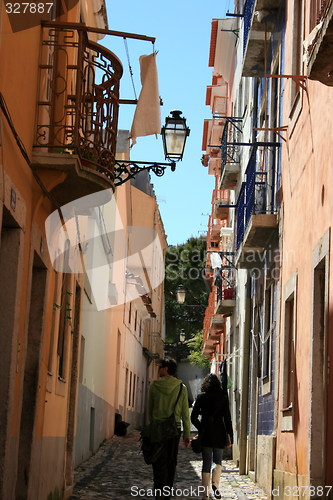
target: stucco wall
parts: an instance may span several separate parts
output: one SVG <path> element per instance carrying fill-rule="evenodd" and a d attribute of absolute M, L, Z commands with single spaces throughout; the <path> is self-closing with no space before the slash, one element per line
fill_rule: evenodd
<path fill-rule="evenodd" d="M 36 446 L 40 448 L 41 452 L 40 459 L 40 466 L 42 463 L 42 469 L 37 467 L 34 469 L 30 479 L 33 483 L 29 485 L 29 489 L 32 493 L 38 491 L 38 495 L 34 493 L 32 494 L 32 498 L 39 498 L 43 499 L 49 498 L 50 494 L 56 495 L 56 493 L 62 494 L 62 492 L 64 481 L 64 460 L 66 444 L 64 437 L 61 436 L 57 437 L 44 437 L 36 442 Z"/>
<path fill-rule="evenodd" d="M 297 297 L 296 372 L 295 399 L 293 421 L 295 436 L 285 432 L 279 432 L 277 438 L 277 469 L 294 474 L 298 471 L 301 476 L 307 476 L 309 469 L 309 460 L 314 459 L 309 455 L 310 411 L 311 361 L 311 338 L 313 279 L 312 252 L 328 228 L 332 225 L 333 201 L 333 192 L 331 180 L 331 151 L 333 123 L 331 111 L 333 104 L 333 90 L 318 83 L 308 81 L 308 90 L 306 95 L 303 91 L 301 97 L 302 109 L 294 128 L 290 130 L 288 151 L 284 148 L 283 165 L 283 211 L 284 243 L 283 252 L 282 289 L 294 272 L 297 274 Z M 284 318 L 281 318 L 283 332 Z M 283 353 L 281 349 L 281 364 L 283 359 Z M 286 101 L 288 104 L 288 93 L 286 93 Z"/>
<path fill-rule="evenodd" d="M 82 384 L 80 384 L 78 395 L 78 406 L 77 410 L 79 417 L 77 421 L 77 425 L 75 443 L 75 458 L 74 462 L 75 466 L 79 464 L 86 459 L 98 449 L 102 441 L 113 434 L 114 426 L 114 418 L 115 410 L 112 405 L 103 400 Z M 92 407 L 94 410 L 94 420 L 92 423 Z"/>

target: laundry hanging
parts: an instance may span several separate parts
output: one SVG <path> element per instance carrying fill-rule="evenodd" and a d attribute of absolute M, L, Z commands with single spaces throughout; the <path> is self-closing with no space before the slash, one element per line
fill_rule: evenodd
<path fill-rule="evenodd" d="M 156 62 L 156 52 L 149 55 L 144 55 L 139 58 L 140 64 L 140 72 L 142 88 L 139 97 L 133 120 L 130 136 L 132 140 L 132 147 L 136 142 L 136 138 L 139 137 L 161 133 L 160 100 L 158 86 L 158 78 Z"/>
<path fill-rule="evenodd" d="M 222 266 L 222 261 L 220 255 L 216 252 L 212 252 L 210 255 L 212 268 L 214 269 L 217 268 L 221 268 Z"/>

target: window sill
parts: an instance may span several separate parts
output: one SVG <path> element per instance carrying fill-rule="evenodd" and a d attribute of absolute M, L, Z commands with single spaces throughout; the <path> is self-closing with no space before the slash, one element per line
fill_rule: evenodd
<path fill-rule="evenodd" d="M 262 396 L 266 396 L 271 393 L 271 380 L 270 376 L 264 376 L 266 377 L 262 378 Z"/>

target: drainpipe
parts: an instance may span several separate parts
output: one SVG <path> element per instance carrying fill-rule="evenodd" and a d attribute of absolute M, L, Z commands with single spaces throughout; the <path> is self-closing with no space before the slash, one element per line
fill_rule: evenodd
<path fill-rule="evenodd" d="M 246 286 L 246 305 L 244 331 L 243 351 L 242 362 L 242 378 L 241 382 L 242 392 L 240 414 L 240 426 L 239 449 L 240 453 L 239 468 L 239 474 L 243 475 L 246 474 L 247 452 L 247 431 L 248 409 L 249 378 L 249 354 L 250 338 L 251 316 L 251 279 L 249 275 Z"/>

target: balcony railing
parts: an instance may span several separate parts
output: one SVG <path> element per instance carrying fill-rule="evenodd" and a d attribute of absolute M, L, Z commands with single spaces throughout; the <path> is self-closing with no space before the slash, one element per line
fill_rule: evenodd
<path fill-rule="evenodd" d="M 217 288 L 217 301 L 234 300 L 235 298 L 236 271 L 236 267 L 234 265 L 234 252 L 219 252 L 222 261 L 222 265 L 216 274 L 215 280 L 215 284 Z"/>
<path fill-rule="evenodd" d="M 237 227 L 236 232 L 236 251 L 238 250 L 243 240 L 252 215 L 265 214 L 274 214 L 276 211 L 275 200 L 272 194 L 272 187 L 268 185 L 267 176 L 267 172 L 257 171 L 257 147 L 253 147 L 247 168 L 245 174 L 245 180 L 242 184 L 237 201 L 236 214 Z"/>
<path fill-rule="evenodd" d="M 240 171 L 240 157 L 241 155 L 240 142 L 242 138 L 242 118 L 228 117 L 223 130 L 221 141 L 221 165 L 220 188 L 223 189 L 235 189 L 238 182 Z"/>
<path fill-rule="evenodd" d="M 253 12 L 254 6 L 256 2 L 256 0 L 247 0 L 244 7 L 244 25 L 243 46 L 243 53 L 245 53 L 247 45 L 249 34 L 251 27 Z"/>
<path fill-rule="evenodd" d="M 236 214 L 236 251 L 238 250 L 243 240 L 245 231 L 245 209 L 246 205 L 245 200 L 245 192 L 246 184 L 247 183 L 243 182 L 240 190 L 237 203 Z"/>
<path fill-rule="evenodd" d="M 232 119 L 232 118 L 227 119 L 223 129 L 221 143 L 221 162 L 222 172 L 227 164 L 238 164 L 240 161 L 240 146 L 236 144 L 241 140 L 242 130 L 240 125 L 242 120 L 238 118 Z"/>
<path fill-rule="evenodd" d="M 50 153 L 76 154 L 90 168 L 112 180 L 115 159 L 119 102 L 119 84 L 122 73 L 122 64 L 113 53 L 88 38 L 87 28 L 50 23 L 42 27 L 41 55 L 39 67 L 39 90 L 37 106 L 37 122 L 34 146 Z"/>
<path fill-rule="evenodd" d="M 263 76 L 272 62 L 271 55 L 275 52 L 276 48 L 274 39 L 280 38 L 280 34 L 283 29 L 283 8 L 284 2 L 281 0 L 247 0 L 245 4 L 243 14 L 244 18 L 243 39 L 243 68 L 242 75 L 248 77 L 259 76 Z"/>

